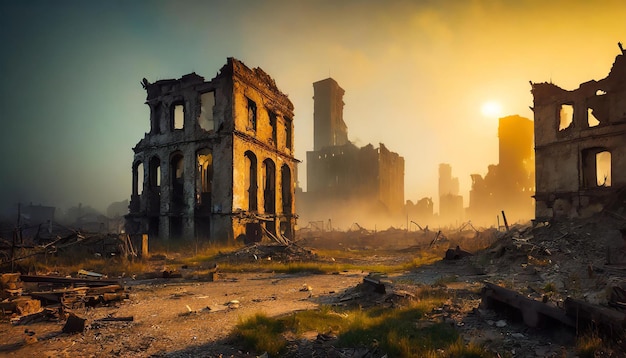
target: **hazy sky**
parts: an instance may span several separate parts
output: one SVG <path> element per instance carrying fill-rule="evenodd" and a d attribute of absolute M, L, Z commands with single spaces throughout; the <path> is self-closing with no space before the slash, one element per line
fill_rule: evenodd
<path fill-rule="evenodd" d="M 211 80 L 231 56 L 251 67 L 262 67 L 295 104 L 296 156 L 303 161 L 313 146 L 313 82 L 332 76 L 346 90 L 344 115 L 350 140 L 359 145 L 382 143 L 405 158 L 405 199 L 414 201 L 425 196 L 436 197 L 438 163 L 450 163 L 467 199 L 472 173 L 485 174 L 489 163 L 497 163 L 497 120 L 480 114 L 484 102 L 497 101 L 502 107 L 502 115 L 518 114 L 532 119 L 530 83 L 548 81 L 572 90 L 581 82 L 606 77 L 618 52 L 617 41 L 626 42 L 626 0 L 582 1 L 487 1 L 333 1 L 14 1 L 0 0 L 0 114 L 3 127 L 0 131 L 0 207 L 13 209 L 18 201 L 65 207 L 80 203 L 104 210 L 109 203 L 130 198 L 132 148 L 149 129 L 149 112 L 140 80 L 174 79 L 193 71 Z M 299 166 L 299 181 L 306 189 L 306 162 Z"/>

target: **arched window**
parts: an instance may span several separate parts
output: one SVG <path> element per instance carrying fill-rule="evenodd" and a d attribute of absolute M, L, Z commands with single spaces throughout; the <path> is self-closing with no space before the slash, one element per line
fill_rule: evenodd
<path fill-rule="evenodd" d="M 213 161 L 211 149 L 205 148 L 198 151 L 196 157 L 196 165 L 197 169 L 196 182 L 196 196 L 197 204 L 202 205 L 210 205 L 213 176 Z"/>
<path fill-rule="evenodd" d="M 250 211 L 258 211 L 257 188 L 257 159 L 254 153 L 250 151 L 246 151 L 244 155 L 246 163 L 245 181 L 246 195 L 247 193 L 248 209 Z"/>
<path fill-rule="evenodd" d="M 170 169 L 171 201 L 171 209 L 175 211 L 181 210 L 184 203 L 184 158 L 181 152 L 176 152 L 171 156 L 170 163 Z"/>
<path fill-rule="evenodd" d="M 283 214 L 292 214 L 292 188 L 291 171 L 288 165 L 284 164 L 281 168 L 281 183 L 282 205 L 282 210 Z"/>
<path fill-rule="evenodd" d="M 263 171 L 264 205 L 264 209 L 265 213 L 274 214 L 276 213 L 276 170 L 274 162 L 269 158 L 263 161 Z"/>

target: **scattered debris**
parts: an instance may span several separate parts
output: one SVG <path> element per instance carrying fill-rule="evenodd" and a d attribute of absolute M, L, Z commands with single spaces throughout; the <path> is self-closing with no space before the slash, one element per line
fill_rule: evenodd
<path fill-rule="evenodd" d="M 84 331 L 85 327 L 85 323 L 86 319 L 82 318 L 79 317 L 72 313 L 68 316 L 68 318 L 62 330 L 63 333 L 67 333 L 69 334 L 76 333 L 80 333 Z"/>
<path fill-rule="evenodd" d="M 224 255 L 223 258 L 229 261 L 238 263 L 245 262 L 254 262 L 259 260 L 263 260 L 283 262 L 291 262 L 308 261 L 313 260 L 317 257 L 315 253 L 292 242 L 286 245 L 274 243 L 257 243 L 245 246 L 234 252 Z"/>
<path fill-rule="evenodd" d="M 58 313 L 71 313 L 76 309 L 86 307 L 93 307 L 111 302 L 120 301 L 128 298 L 128 293 L 119 280 L 106 280 L 102 279 L 23 275 L 17 274 L 3 274 L 1 280 L 4 293 L 11 295 L 0 302 L 0 309 L 6 314 L 10 314 L 14 325 L 27 324 L 44 320 L 58 319 Z M 23 292 L 22 288 L 25 282 L 29 284 L 29 290 Z M 6 287 L 19 287 L 19 290 L 4 288 Z"/>
<path fill-rule="evenodd" d="M 458 260 L 465 257 L 472 256 L 473 254 L 467 251 L 462 250 L 458 244 L 455 249 L 448 249 L 445 254 L 445 259 L 448 260 Z"/>
<path fill-rule="evenodd" d="M 498 304 L 504 304 L 508 306 L 519 310 L 525 323 L 531 327 L 539 327 L 542 322 L 545 318 L 551 318 L 571 327 L 575 327 L 575 321 L 566 315 L 564 311 L 560 308 L 548 305 L 540 301 L 528 298 L 515 291 L 487 282 L 485 287 L 482 293 L 484 306 L 488 308 L 493 308 Z"/>

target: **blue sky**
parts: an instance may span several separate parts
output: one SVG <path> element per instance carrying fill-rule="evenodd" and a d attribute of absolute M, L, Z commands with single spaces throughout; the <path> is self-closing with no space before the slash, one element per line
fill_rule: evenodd
<path fill-rule="evenodd" d="M 571 90 L 583 81 L 605 77 L 618 51 L 617 41 L 626 42 L 626 2 L 607 0 L 598 5 L 585 1 L 517 1 L 512 5 L 507 1 L 246 1 L 0 1 L 0 39 L 3 49 L 0 58 L 0 116 L 3 126 L 0 136 L 0 212 L 11 212 L 19 202 L 68 207 L 80 203 L 104 210 L 110 202 L 126 199 L 130 196 L 132 149 L 148 129 L 148 111 L 140 81 L 144 76 L 151 82 L 195 72 L 210 80 L 230 56 L 240 59 L 250 67 L 262 67 L 295 104 L 296 156 L 303 161 L 312 148 L 313 82 L 332 76 L 346 90 L 344 115 L 350 139 L 358 145 L 382 143 L 406 158 L 405 199 L 414 201 L 425 196 L 436 197 L 437 164 L 447 161 L 460 179 L 462 194 L 467 195 L 471 173 L 485 174 L 488 164 L 497 162 L 497 119 L 484 117 L 479 110 L 486 101 L 500 102 L 504 115 L 517 114 L 532 118 L 529 82 L 551 81 Z M 305 187 L 306 162 L 299 167 L 299 182 Z"/>

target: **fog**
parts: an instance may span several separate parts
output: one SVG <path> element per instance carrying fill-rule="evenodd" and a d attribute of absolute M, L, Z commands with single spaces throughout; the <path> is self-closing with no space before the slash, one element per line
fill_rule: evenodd
<path fill-rule="evenodd" d="M 485 175 L 489 164 L 498 163 L 497 117 L 516 113 L 532 120 L 530 82 L 551 81 L 565 89 L 574 89 L 582 82 L 605 77 L 618 51 L 617 41 L 626 41 L 626 4 L 622 0 L 595 2 L 581 1 L 452 1 L 406 1 L 265 1 L 261 2 L 163 1 L 52 2 L 48 1 L 5 2 L 0 17 L 0 38 L 4 50 L 0 60 L 0 111 L 4 128 L 0 133 L 0 213 L 13 215 L 18 202 L 69 208 L 81 203 L 105 212 L 109 204 L 130 198 L 132 148 L 149 129 L 149 112 L 140 80 L 175 78 L 194 71 L 210 80 L 231 56 L 269 73 L 295 105 L 295 156 L 303 161 L 313 146 L 313 82 L 331 76 L 346 90 L 344 116 L 351 140 L 359 146 L 382 143 L 405 158 L 405 201 L 432 196 L 437 213 L 438 163 L 450 163 L 459 182 L 466 207 L 473 173 Z M 298 168 L 299 185 L 306 190 L 306 162 Z M 480 111 L 491 101 L 501 111 Z"/>

